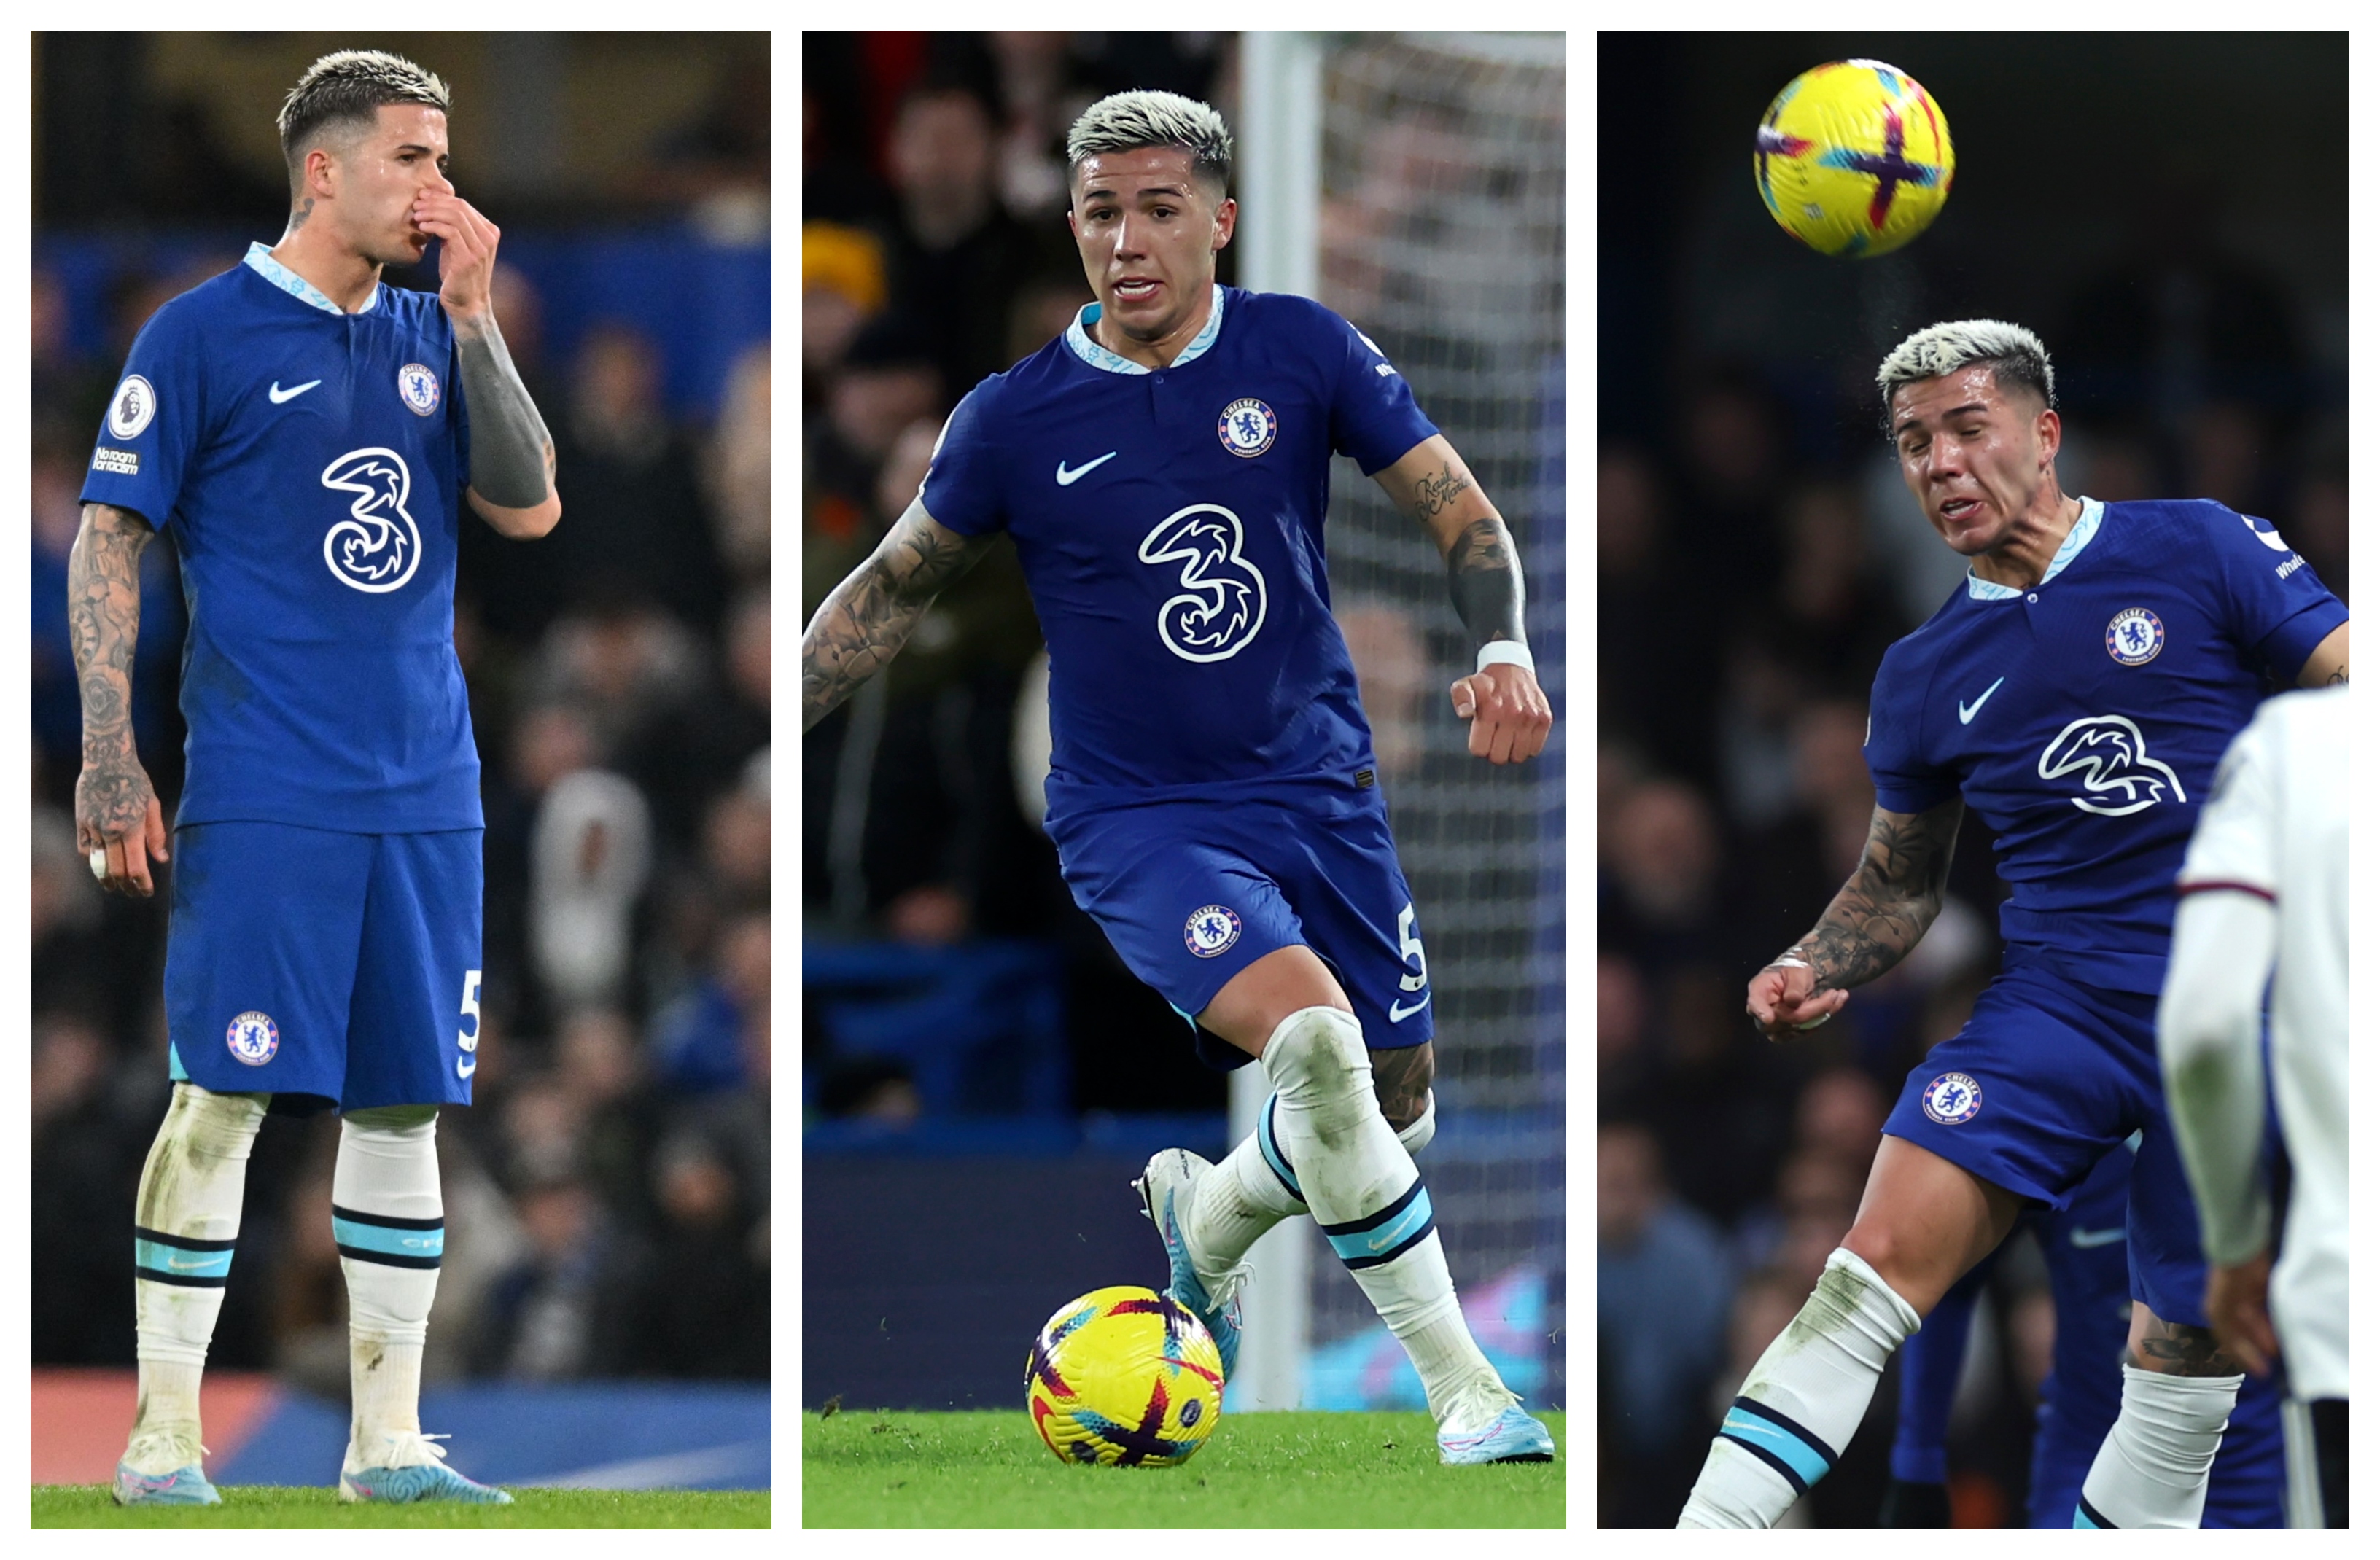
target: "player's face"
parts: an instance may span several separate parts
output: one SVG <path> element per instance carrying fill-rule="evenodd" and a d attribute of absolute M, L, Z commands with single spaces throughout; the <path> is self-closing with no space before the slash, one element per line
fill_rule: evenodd
<path fill-rule="evenodd" d="M 1892 401 L 1893 437 L 1905 481 L 1935 528 L 1956 552 L 1967 557 L 1991 550 L 2010 539 L 2021 518 L 2056 492 L 2054 461 L 2059 440 L 2059 418 L 2021 387 L 2013 396 L 2003 393 L 1990 367 L 1979 365 L 1900 387 Z"/>
<path fill-rule="evenodd" d="M 337 164 L 337 206 L 344 237 L 358 253 L 377 265 L 410 265 L 422 259 L 431 236 L 413 222 L 414 200 L 422 191 L 453 192 L 444 172 L 449 158 L 445 113 L 428 105 L 400 104 L 379 107 L 376 126 L 358 139 Z"/>
<path fill-rule="evenodd" d="M 1069 219 L 1090 285 L 1101 306 L 1102 319 L 1136 341 L 1161 342 L 1193 318 L 1212 286 L 1216 255 L 1230 240 L 1236 216 L 1236 203 L 1193 178 L 1191 153 L 1173 148 L 1148 148 L 1087 158 L 1081 166 Z"/>

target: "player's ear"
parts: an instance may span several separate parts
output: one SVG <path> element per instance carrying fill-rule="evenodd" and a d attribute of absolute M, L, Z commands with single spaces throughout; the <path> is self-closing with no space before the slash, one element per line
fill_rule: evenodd
<path fill-rule="evenodd" d="M 2042 463 L 2045 468 L 2054 462 L 2062 442 L 2062 420 L 2055 410 L 2045 407 L 2038 415 L 2036 425 L 2037 438 L 2042 453 Z"/>
<path fill-rule="evenodd" d="M 1235 230 L 1237 208 L 1235 200 L 1227 196 L 1220 202 L 1216 212 L 1214 233 L 1210 252 L 1219 253 L 1230 243 Z"/>

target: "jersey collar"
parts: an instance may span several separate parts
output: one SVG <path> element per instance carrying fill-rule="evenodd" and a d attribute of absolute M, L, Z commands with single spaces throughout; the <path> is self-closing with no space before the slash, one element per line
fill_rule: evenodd
<path fill-rule="evenodd" d="M 276 287 L 312 306 L 335 315 L 346 313 L 317 287 L 273 258 L 268 247 L 260 242 L 252 241 L 244 258 L 244 263 Z M 372 311 L 379 300 L 380 291 L 377 284 L 370 297 L 357 313 Z"/>
<path fill-rule="evenodd" d="M 2039 584 L 2045 585 L 2063 571 L 2093 539 L 2103 519 L 2104 506 L 2101 502 L 2084 497 L 2081 514 L 2051 561 Z M 2000 600 L 2019 599 L 2027 593 L 2023 590 L 1986 581 L 1974 574 L 1971 567 L 1967 578 L 1969 599 L 1978 600 Z"/>
<path fill-rule="evenodd" d="M 1100 317 L 1101 306 L 1096 301 L 1083 307 L 1064 335 L 1068 345 L 1079 358 L 1094 368 L 1119 374 L 1139 375 L 1153 372 L 1149 368 L 1110 351 L 1090 336 L 1087 327 Z M 1206 353 L 1217 338 L 1224 312 L 1224 289 L 1220 284 L 1213 285 L 1209 320 L 1169 367 L 1179 369 Z"/>

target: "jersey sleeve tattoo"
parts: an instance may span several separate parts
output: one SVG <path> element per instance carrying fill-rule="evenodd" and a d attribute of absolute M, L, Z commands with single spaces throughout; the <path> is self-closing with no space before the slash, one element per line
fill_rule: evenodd
<path fill-rule="evenodd" d="M 1957 798 L 1919 813 L 1904 814 L 1876 808 L 1862 860 L 1817 923 L 1790 954 L 1805 960 L 1812 971 L 1814 989 L 1845 989 L 1880 976 L 1912 950 L 1940 911 L 1964 803 Z"/>
<path fill-rule="evenodd" d="M 154 532 L 139 514 L 108 504 L 91 503 L 83 506 L 81 524 L 68 561 L 68 613 L 70 636 L 80 696 L 83 729 L 83 773 L 78 788 L 78 815 L 87 832 L 84 849 L 99 841 L 90 835 L 111 837 L 134 832 L 143 826 L 152 796 L 150 782 L 139 762 L 131 721 L 131 683 L 140 618 L 140 562 Z"/>
<path fill-rule="evenodd" d="M 473 318 L 456 320 L 455 327 L 460 374 L 471 419 L 469 481 L 474 490 L 489 502 L 508 509 L 532 509 L 545 502 L 555 466 L 552 438 L 516 368 L 490 310 Z"/>
<path fill-rule="evenodd" d="M 965 537 L 936 523 L 920 503 L 913 503 L 868 557 L 828 596 L 803 633 L 801 666 L 804 731 L 808 731 L 866 681 L 892 660 L 940 591 L 965 573 L 992 544 L 991 537 Z"/>

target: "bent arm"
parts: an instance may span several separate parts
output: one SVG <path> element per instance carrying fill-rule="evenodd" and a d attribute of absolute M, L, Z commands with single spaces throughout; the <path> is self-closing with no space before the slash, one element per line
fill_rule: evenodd
<path fill-rule="evenodd" d="M 2332 684 L 2344 684 L 2350 683 L 2349 669 L 2350 623 L 2342 623 L 2325 637 L 2309 657 L 2299 676 L 2300 687 L 2313 688 Z"/>
<path fill-rule="evenodd" d="M 2244 888 L 2213 887 L 2184 895 L 2178 906 L 2168 976 L 2157 1011 L 2158 1048 L 2178 1148 L 2201 1210 L 2203 1245 L 2210 1263 L 2225 1267 L 2248 1260 L 2265 1249 L 2269 1237 L 2269 1206 L 2253 1173 L 2264 1128 L 2265 1083 L 2258 1049 L 2263 993 L 2277 948 L 2273 904 Z"/>
<path fill-rule="evenodd" d="M 806 732 L 897 654 L 914 627 L 941 590 L 965 573 L 992 545 L 990 536 L 970 538 L 934 522 L 920 500 L 914 501 L 869 556 L 830 593 L 804 630 L 801 646 L 803 728 Z"/>
<path fill-rule="evenodd" d="M 1414 514 L 1430 531 L 1446 562 L 1450 590 L 1455 610 L 1471 635 L 1475 647 L 1500 639 L 1526 645 L 1524 628 L 1524 585 L 1513 538 L 1500 514 L 1482 492 L 1465 463 L 1441 433 L 1426 440 L 1374 477 L 1397 508 Z"/>
<path fill-rule="evenodd" d="M 561 515 L 561 502 L 552 484 L 555 463 L 552 439 L 518 373 L 490 308 L 454 319 L 460 375 L 471 416 L 471 469 L 466 493 L 473 507 L 498 533 L 517 539 L 531 539 L 548 535 Z"/>
<path fill-rule="evenodd" d="M 1955 841 L 1963 815 L 1963 801 L 1956 797 L 1924 812 L 1905 815 L 1876 807 L 1861 861 L 1812 930 L 1781 958 L 1804 960 L 1811 972 L 1814 991 L 1845 989 L 1874 980 L 1899 962 L 1917 944 L 1941 910 Z"/>

